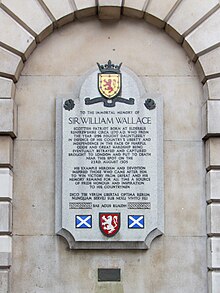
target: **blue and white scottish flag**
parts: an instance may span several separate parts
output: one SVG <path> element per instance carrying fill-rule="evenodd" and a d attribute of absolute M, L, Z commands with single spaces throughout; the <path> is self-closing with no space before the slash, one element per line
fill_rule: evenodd
<path fill-rule="evenodd" d="M 78 228 L 85 229 L 92 228 L 92 215 L 76 215 L 76 228 Z"/>
<path fill-rule="evenodd" d="M 129 215 L 128 218 L 128 228 L 131 229 L 143 229 L 144 227 L 144 216 L 142 215 Z"/>

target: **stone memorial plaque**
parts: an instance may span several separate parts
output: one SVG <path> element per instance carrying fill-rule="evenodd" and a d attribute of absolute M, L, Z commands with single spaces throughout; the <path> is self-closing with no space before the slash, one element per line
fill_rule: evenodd
<path fill-rule="evenodd" d="M 100 65 L 85 76 L 81 84 L 72 97 L 57 98 L 56 131 L 56 233 L 66 238 L 71 249 L 147 249 L 153 239 L 163 233 L 163 220 L 164 216 L 163 205 L 163 123 L 162 99 L 148 97 L 142 85 L 136 75 L 123 65 L 113 65 L 110 60 L 107 65 Z"/>

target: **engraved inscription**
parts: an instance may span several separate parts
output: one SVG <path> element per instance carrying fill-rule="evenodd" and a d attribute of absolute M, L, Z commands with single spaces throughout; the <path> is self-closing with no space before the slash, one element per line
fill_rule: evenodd
<path fill-rule="evenodd" d="M 154 238 L 163 233 L 163 168 L 162 102 L 160 98 L 148 98 L 137 77 L 129 71 L 120 68 L 120 73 L 100 73 L 98 69 L 87 76 L 81 86 L 79 91 L 72 97 L 57 99 L 57 118 L 56 155 L 57 161 L 56 184 L 56 232 L 66 238 L 71 248 L 103 248 L 132 248 L 147 249 Z M 113 84 L 117 74 L 120 85 L 120 89 Z M 118 69 L 109 62 L 105 68 L 113 70 Z M 98 74 L 113 74 L 108 79 Z M 114 94 L 110 95 L 111 87 L 114 88 Z M 131 99 L 132 103 L 125 103 Z"/>
<path fill-rule="evenodd" d="M 152 120 L 150 116 L 139 116 L 139 113 L 135 115 L 134 111 L 80 111 L 80 116 L 72 116 L 68 117 L 69 131 L 65 144 L 69 151 L 66 155 L 69 159 L 69 161 L 80 162 L 80 164 L 73 164 L 69 174 L 68 181 L 73 190 L 76 188 L 81 192 L 75 193 L 69 192 L 70 201 L 94 201 L 93 208 L 108 207 L 122 209 L 127 208 L 132 209 L 129 203 L 134 200 L 143 203 L 140 207 L 145 207 L 144 203 L 148 203 L 147 209 L 150 209 L 150 204 L 151 196 L 150 192 L 139 192 L 133 191 L 134 187 L 147 186 L 151 181 L 151 173 L 148 166 L 147 161 L 151 160 L 152 154 L 152 137 L 151 130 Z M 95 205 L 95 201 L 102 201 L 101 205 Z M 96 192 L 91 191 L 96 190 Z"/>

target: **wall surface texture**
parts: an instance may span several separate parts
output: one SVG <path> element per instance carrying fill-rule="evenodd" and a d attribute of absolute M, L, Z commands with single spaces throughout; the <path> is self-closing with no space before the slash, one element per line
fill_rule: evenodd
<path fill-rule="evenodd" d="M 94 292 L 181 293 L 192 292 L 217 293 L 220 285 L 220 220 L 220 125 L 219 121 L 220 109 L 219 93 L 220 89 L 220 14 L 220 3 L 215 0 L 181 0 L 151 1 L 135 0 L 115 1 L 105 0 L 96 1 L 88 0 L 1 0 L 0 5 L 0 149 L 0 293 L 13 292 L 78 293 Z M 140 77 L 149 97 L 163 96 L 164 102 L 164 167 L 165 189 L 165 234 L 154 240 L 149 251 L 69 251 L 66 242 L 54 234 L 54 216 L 55 122 L 55 97 L 66 94 L 71 95 L 80 77 L 98 62 L 105 63 L 109 58 L 115 63 L 122 62 Z M 119 267 L 122 271 L 122 281 L 118 283 L 97 283 L 97 271 L 99 267 Z"/>

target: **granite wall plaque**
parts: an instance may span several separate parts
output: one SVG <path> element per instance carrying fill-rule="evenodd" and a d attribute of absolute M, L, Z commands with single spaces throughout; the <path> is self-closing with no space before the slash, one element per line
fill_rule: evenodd
<path fill-rule="evenodd" d="M 163 185 L 163 108 L 161 98 L 150 98 L 136 75 L 122 64 L 114 65 L 110 61 L 105 65 L 99 65 L 84 77 L 79 86 L 71 97 L 57 98 L 56 109 L 56 233 L 67 239 L 70 249 L 148 249 L 152 240 L 163 233 L 164 220 Z"/>

